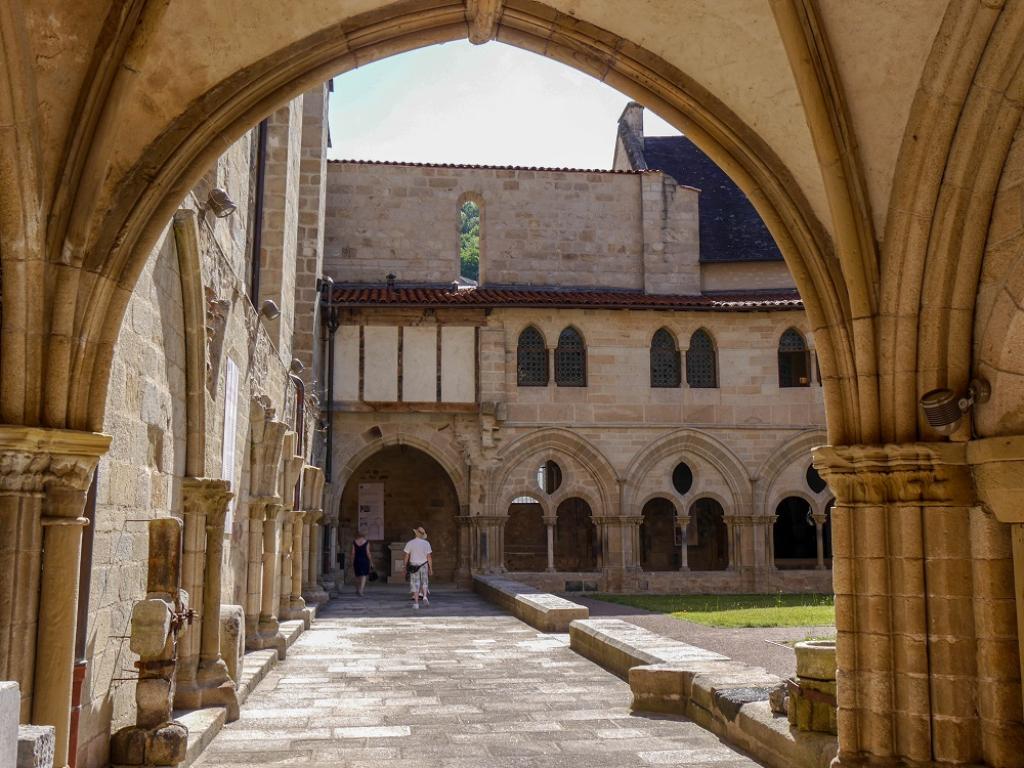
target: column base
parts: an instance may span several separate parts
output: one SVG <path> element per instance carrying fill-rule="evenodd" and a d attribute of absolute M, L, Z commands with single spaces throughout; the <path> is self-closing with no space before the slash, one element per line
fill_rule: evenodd
<path fill-rule="evenodd" d="M 111 738 L 110 749 L 111 768 L 120 768 L 124 766 L 133 766 L 176 765 L 185 760 L 188 740 L 188 730 L 182 725 L 174 721 L 161 724 L 151 729 L 130 726 L 117 731 Z"/>
<path fill-rule="evenodd" d="M 317 585 L 308 587 L 303 590 L 302 597 L 307 604 L 312 603 L 318 605 L 325 603 L 330 599 L 328 594 L 318 583 Z"/>
<path fill-rule="evenodd" d="M 246 650 L 260 650 L 273 649 L 277 650 L 279 660 L 285 660 L 287 647 L 285 637 L 280 632 L 278 620 L 273 617 L 267 618 L 261 617 L 253 634 L 246 637 Z"/>
<path fill-rule="evenodd" d="M 286 601 L 282 598 L 282 606 L 279 612 L 279 617 L 288 620 L 300 620 L 305 618 L 306 601 L 300 596 L 296 595 L 289 595 Z"/>
<path fill-rule="evenodd" d="M 239 705 L 236 686 L 229 676 L 227 666 L 223 660 L 219 658 L 213 661 L 200 664 L 195 680 L 179 680 L 176 684 L 174 703 L 175 709 L 199 709 L 212 706 L 220 706 L 226 708 L 226 720 L 231 723 L 239 718 Z"/>

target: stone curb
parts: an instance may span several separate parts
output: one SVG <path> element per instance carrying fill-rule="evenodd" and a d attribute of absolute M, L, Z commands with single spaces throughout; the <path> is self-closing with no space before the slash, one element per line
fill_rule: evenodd
<path fill-rule="evenodd" d="M 569 627 L 570 648 L 628 681 L 633 695 L 633 709 L 685 716 L 770 768 L 828 768 L 837 751 L 837 738 L 828 734 L 804 732 L 791 728 L 787 717 L 772 713 L 768 700 L 771 691 L 784 681 L 762 669 L 737 662 L 719 654 L 666 638 L 618 619 L 574 620 Z"/>
<path fill-rule="evenodd" d="M 475 575 L 473 579 L 474 591 L 526 623 L 543 632 L 564 633 L 569 631 L 570 624 L 575 621 L 589 618 L 589 608 L 510 579 L 491 576 Z"/>
<path fill-rule="evenodd" d="M 189 736 L 185 760 L 179 764 L 179 768 L 187 768 L 195 762 L 225 724 L 226 720 L 226 709 L 222 707 L 209 707 L 196 710 L 174 712 L 173 719 L 187 727 Z M 276 648 L 247 652 L 243 657 L 240 679 L 237 684 L 237 693 L 239 705 L 243 704 L 258 685 L 278 663 L 278 654 Z M 304 619 L 280 621 L 280 632 L 285 637 L 286 648 L 291 646 L 306 629 Z M 310 607 L 305 610 L 311 611 L 310 619 L 315 618 L 316 608 Z"/>

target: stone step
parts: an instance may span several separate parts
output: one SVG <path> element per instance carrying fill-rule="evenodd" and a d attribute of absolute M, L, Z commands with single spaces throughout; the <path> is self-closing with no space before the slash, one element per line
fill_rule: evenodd
<path fill-rule="evenodd" d="M 476 592 L 526 623 L 544 632 L 563 633 L 568 632 L 570 624 L 577 620 L 589 618 L 589 608 L 552 594 L 544 593 L 533 587 L 502 577 L 482 575 L 475 575 L 473 581 Z"/>

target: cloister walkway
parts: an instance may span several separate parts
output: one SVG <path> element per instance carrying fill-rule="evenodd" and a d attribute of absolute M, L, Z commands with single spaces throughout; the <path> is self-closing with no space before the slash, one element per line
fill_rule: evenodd
<path fill-rule="evenodd" d="M 589 768 L 668 765 L 695 768 L 755 768 L 756 764 L 692 722 L 679 718 L 631 715 L 628 685 L 569 649 L 567 635 L 543 635 L 468 592 L 436 592 L 430 608 L 412 611 L 403 590 L 379 589 L 361 599 L 350 594 L 325 606 L 311 628 L 291 648 L 287 659 L 272 671 L 244 705 L 240 720 L 223 728 L 195 765 L 207 768 L 247 765 L 300 765 L 328 768 L 557 768 L 585 765 Z"/>

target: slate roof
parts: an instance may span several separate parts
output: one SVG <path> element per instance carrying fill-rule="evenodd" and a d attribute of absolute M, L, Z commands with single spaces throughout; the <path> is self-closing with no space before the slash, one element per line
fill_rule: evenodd
<path fill-rule="evenodd" d="M 334 285 L 332 305 L 340 307 L 457 307 L 480 308 L 512 307 L 527 308 L 581 308 L 706 311 L 778 311 L 803 309 L 803 304 L 795 290 L 753 291 L 691 295 L 653 295 L 637 291 L 493 288 L 462 288 L 455 290 L 445 287 L 398 286 L 391 288 L 384 286 L 352 286 Z"/>
<path fill-rule="evenodd" d="M 699 189 L 700 262 L 773 261 L 782 260 L 782 255 L 763 221 L 742 191 L 721 169 L 690 140 L 683 136 L 644 137 L 642 150 L 647 169 L 664 171 L 681 184 Z"/>

